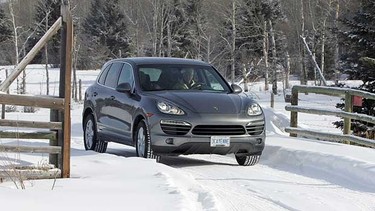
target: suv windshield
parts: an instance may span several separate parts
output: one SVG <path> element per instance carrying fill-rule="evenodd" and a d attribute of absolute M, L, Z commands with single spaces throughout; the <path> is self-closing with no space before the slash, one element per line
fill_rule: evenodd
<path fill-rule="evenodd" d="M 216 70 L 209 66 L 173 65 L 144 65 L 139 67 L 138 72 L 140 85 L 143 91 L 173 90 L 208 90 L 220 92 L 230 92 L 230 89 L 227 84 L 223 79 L 217 72 Z"/>

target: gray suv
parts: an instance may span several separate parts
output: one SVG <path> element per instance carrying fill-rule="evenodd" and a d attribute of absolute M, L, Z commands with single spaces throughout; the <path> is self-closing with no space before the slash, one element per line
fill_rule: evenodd
<path fill-rule="evenodd" d="M 195 60 L 172 58 L 128 58 L 111 60 L 104 65 L 95 83 L 88 88 L 85 94 L 83 114 L 84 145 L 86 150 L 94 150 L 101 153 L 106 151 L 108 142 L 114 142 L 134 146 L 139 157 L 159 159 L 163 156 L 195 154 L 234 154 L 239 165 L 253 165 L 258 162 L 265 145 L 265 121 L 262 109 L 254 100 L 242 93 L 241 88 L 235 84 L 229 85 L 214 67 L 204 62 Z"/>

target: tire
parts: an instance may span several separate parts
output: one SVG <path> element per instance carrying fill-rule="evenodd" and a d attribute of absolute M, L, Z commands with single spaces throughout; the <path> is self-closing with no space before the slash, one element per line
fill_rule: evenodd
<path fill-rule="evenodd" d="M 238 164 L 241 166 L 252 166 L 256 165 L 259 161 L 260 159 L 260 155 L 249 155 L 247 156 L 235 156 Z"/>
<path fill-rule="evenodd" d="M 146 120 L 141 120 L 137 126 L 136 131 L 135 135 L 134 133 L 134 137 L 136 148 L 136 153 L 138 157 L 146 158 L 150 159 L 154 159 L 159 160 L 160 156 L 158 156 L 154 155 L 152 150 L 151 147 L 151 142 L 150 133 L 147 125 L 145 121 Z"/>
<path fill-rule="evenodd" d="M 84 144 L 85 150 L 93 150 L 100 153 L 104 153 L 106 151 L 107 147 L 107 143 L 99 140 L 97 133 L 96 124 L 94 117 L 92 114 L 89 114 L 84 120 Z"/>
<path fill-rule="evenodd" d="M 107 149 L 108 143 L 108 142 L 103 141 L 99 139 L 98 140 L 96 146 L 94 150 L 99 153 L 105 153 Z"/>

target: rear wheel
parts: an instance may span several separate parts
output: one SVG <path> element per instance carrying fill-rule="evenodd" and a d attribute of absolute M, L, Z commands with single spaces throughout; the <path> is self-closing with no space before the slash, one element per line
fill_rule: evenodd
<path fill-rule="evenodd" d="M 100 140 L 98 137 L 97 133 L 95 120 L 93 115 L 91 114 L 90 114 L 85 118 L 84 123 L 84 146 L 86 150 L 95 150 L 96 152 L 103 153 L 106 151 L 108 143 Z"/>
<path fill-rule="evenodd" d="M 92 114 L 89 114 L 84 120 L 84 146 L 86 150 L 94 150 L 96 146 L 97 140 L 97 134 L 96 129 L 95 122 L 94 118 Z"/>
<path fill-rule="evenodd" d="M 238 164 L 242 166 L 251 166 L 255 165 L 259 162 L 260 158 L 260 155 L 256 155 L 240 156 L 236 156 L 238 155 L 235 156 Z"/>
<path fill-rule="evenodd" d="M 159 160 L 159 156 L 154 155 L 152 150 L 150 140 L 151 140 L 150 135 L 150 133 L 146 123 L 145 120 L 141 120 L 138 125 L 136 129 L 136 132 L 134 136 L 135 140 L 136 148 L 136 152 L 138 157 L 148 158 L 155 159 Z"/>

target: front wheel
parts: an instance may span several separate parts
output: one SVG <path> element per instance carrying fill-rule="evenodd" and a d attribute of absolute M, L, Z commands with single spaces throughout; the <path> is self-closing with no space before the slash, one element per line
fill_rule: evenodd
<path fill-rule="evenodd" d="M 242 166 L 252 166 L 256 165 L 259 161 L 260 159 L 260 155 L 256 155 L 240 156 L 236 156 L 238 155 L 235 156 L 238 164 Z"/>
<path fill-rule="evenodd" d="M 150 135 L 150 133 L 146 123 L 145 120 L 141 120 L 138 125 L 136 131 L 135 135 L 134 135 L 136 147 L 136 152 L 138 157 L 149 158 L 158 160 L 159 156 L 154 155 L 152 150 L 150 140 L 151 140 Z"/>

